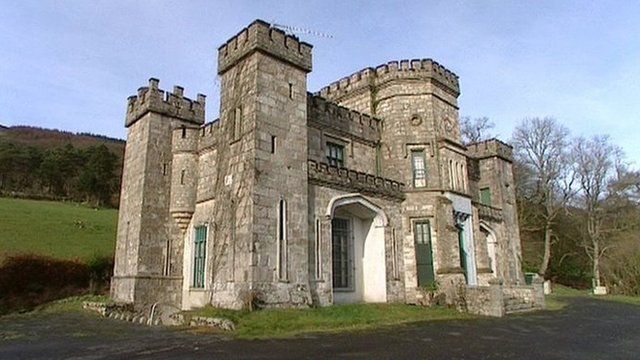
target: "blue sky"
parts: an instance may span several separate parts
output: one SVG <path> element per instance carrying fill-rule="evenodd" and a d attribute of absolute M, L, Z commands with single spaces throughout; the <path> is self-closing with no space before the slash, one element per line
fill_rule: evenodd
<path fill-rule="evenodd" d="M 576 135 L 609 134 L 625 151 L 629 160 L 639 163 L 640 150 L 634 125 L 640 120 L 640 1 L 396 1 L 182 1 L 143 0 L 77 1 L 0 1 L 0 124 L 9 125 L 23 124 L 81 132 L 90 132 L 124 138 L 126 133 L 123 126 L 126 98 L 153 76 L 159 78 L 161 87 L 171 89 L 174 84 L 183 85 L 187 96 L 194 97 L 197 92 L 208 94 L 207 121 L 217 117 L 216 48 L 256 18 L 331 34 L 332 38 L 300 34 L 301 39 L 314 45 L 314 70 L 309 77 L 309 90 L 314 91 L 331 82 L 365 67 L 400 59 L 433 58 L 460 76 L 462 92 L 460 99 L 461 114 L 474 117 L 487 116 L 497 124 L 496 133 L 508 140 L 514 126 L 524 117 L 554 116 Z"/>

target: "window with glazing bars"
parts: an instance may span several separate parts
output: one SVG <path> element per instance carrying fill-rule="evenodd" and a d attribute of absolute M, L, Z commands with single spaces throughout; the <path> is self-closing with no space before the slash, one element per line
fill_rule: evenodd
<path fill-rule="evenodd" d="M 414 187 L 426 187 L 426 167 L 425 160 L 424 151 L 421 150 L 411 151 L 413 177 L 413 181 Z"/>
<path fill-rule="evenodd" d="M 352 281 L 351 279 L 352 273 L 351 269 L 352 259 L 351 236 L 349 220 L 345 219 L 334 218 L 332 221 L 332 255 L 333 287 L 336 289 L 351 289 L 352 285 Z"/>
<path fill-rule="evenodd" d="M 206 248 L 207 230 L 207 226 L 199 226 L 195 228 L 194 252 L 193 259 L 193 280 L 192 287 L 197 288 L 204 288 L 205 270 Z"/>
<path fill-rule="evenodd" d="M 344 146 L 329 142 L 326 145 L 326 155 L 328 164 L 334 166 L 340 167 L 344 167 Z"/>

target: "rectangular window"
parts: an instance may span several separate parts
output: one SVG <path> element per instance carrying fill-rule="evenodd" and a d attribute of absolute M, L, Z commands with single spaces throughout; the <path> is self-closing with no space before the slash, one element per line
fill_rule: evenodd
<path fill-rule="evenodd" d="M 326 145 L 326 155 L 328 164 L 334 166 L 340 167 L 344 167 L 344 146 L 329 142 Z"/>
<path fill-rule="evenodd" d="M 242 107 L 238 105 L 233 111 L 232 117 L 233 121 L 232 136 L 232 141 L 240 138 L 242 133 L 243 127 L 243 116 Z"/>
<path fill-rule="evenodd" d="M 351 232 L 349 220 L 347 219 L 334 218 L 332 221 L 332 253 L 333 257 L 332 261 L 333 281 L 333 288 L 335 289 L 352 290 L 352 268 L 351 270 L 352 257 Z"/>
<path fill-rule="evenodd" d="M 391 243 L 392 265 L 392 272 L 394 279 L 398 279 L 399 277 L 397 262 L 397 246 L 396 231 L 394 226 L 391 230 Z"/>
<path fill-rule="evenodd" d="M 193 278 L 192 287 L 197 288 L 204 288 L 205 272 L 206 249 L 207 231 L 207 226 L 197 226 L 195 229 L 195 235 L 193 257 Z"/>
<path fill-rule="evenodd" d="M 491 193 L 490 188 L 486 187 L 488 188 L 481 188 L 480 191 L 480 203 L 484 205 L 491 206 L 492 201 L 491 200 Z"/>
<path fill-rule="evenodd" d="M 426 187 L 426 168 L 424 152 L 422 149 L 418 151 L 411 151 L 412 164 L 413 180 L 414 187 L 418 188 L 419 187 Z"/>
<path fill-rule="evenodd" d="M 431 241 L 430 224 L 428 220 L 423 220 L 414 222 L 414 235 L 415 247 L 416 263 L 418 279 L 418 286 L 431 286 L 435 281 L 435 276 L 433 262 L 432 244 Z"/>
<path fill-rule="evenodd" d="M 287 239 L 287 205 L 285 199 L 280 199 L 278 207 L 278 213 L 277 236 L 278 243 L 277 247 L 278 255 L 278 276 L 280 280 L 287 280 L 287 258 L 288 254 Z"/>
<path fill-rule="evenodd" d="M 274 154 L 275 154 L 277 146 L 277 137 L 273 135 L 271 137 L 271 153 Z"/>
<path fill-rule="evenodd" d="M 321 224 L 319 219 L 316 219 L 315 224 L 315 273 L 316 279 L 322 279 L 322 267 L 321 244 Z"/>

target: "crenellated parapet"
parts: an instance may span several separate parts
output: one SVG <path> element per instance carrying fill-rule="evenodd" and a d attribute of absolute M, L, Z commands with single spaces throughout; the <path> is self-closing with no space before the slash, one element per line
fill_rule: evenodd
<path fill-rule="evenodd" d="M 256 51 L 263 52 L 295 66 L 306 72 L 310 72 L 312 68 L 312 54 L 311 56 L 312 45 L 301 41 L 297 37 L 287 34 L 281 30 L 272 26 L 268 23 L 261 20 L 256 20 L 247 27 L 242 30 L 235 36 L 230 39 L 218 49 L 218 74 L 222 74 L 239 61 L 245 57 Z"/>
<path fill-rule="evenodd" d="M 319 163 L 313 160 L 308 160 L 308 176 L 310 181 L 318 184 L 353 192 L 357 192 L 368 195 L 379 196 L 401 200 L 405 199 L 404 184 L 390 179 L 380 177 L 370 174 L 344 168 L 340 168 L 323 163 Z"/>
<path fill-rule="evenodd" d="M 322 129 L 327 128 L 331 129 L 345 136 L 352 138 L 357 138 L 366 142 L 374 144 L 380 141 L 381 125 L 380 120 L 376 118 L 347 108 L 336 104 L 318 96 L 308 93 L 307 100 L 307 107 L 308 121 L 309 125 Z"/>
<path fill-rule="evenodd" d="M 482 159 L 492 157 L 498 157 L 503 159 L 509 162 L 513 162 L 513 149 L 510 145 L 497 139 L 488 140 L 470 144 L 467 145 L 467 153 L 469 157 L 478 159 Z"/>
<path fill-rule="evenodd" d="M 502 209 L 494 207 L 475 202 L 473 204 L 478 211 L 478 215 L 481 220 L 485 220 L 497 222 L 502 222 L 503 220 Z"/>
<path fill-rule="evenodd" d="M 200 137 L 198 145 L 198 151 L 200 151 L 216 146 L 218 142 L 221 135 L 220 123 L 219 119 L 217 119 L 204 125 L 200 129 Z"/>
<path fill-rule="evenodd" d="M 374 68 L 369 67 L 341 79 L 321 89 L 318 94 L 321 96 L 332 99 L 337 99 L 349 94 L 354 93 L 371 86 L 378 86 L 395 79 L 414 79 L 431 80 L 439 87 L 455 96 L 460 94 L 459 82 L 457 75 L 431 59 L 416 59 L 408 60 L 392 61 L 378 66 Z"/>
<path fill-rule="evenodd" d="M 149 78 L 149 87 L 142 87 L 138 89 L 138 94 L 128 98 L 128 102 L 125 126 L 129 127 L 148 112 L 152 112 L 172 117 L 199 125 L 203 124 L 205 116 L 205 95 L 201 94 L 197 94 L 197 100 L 192 100 L 184 96 L 184 89 L 179 86 L 174 86 L 173 92 L 167 92 L 158 88 L 159 80 L 154 78 Z"/>

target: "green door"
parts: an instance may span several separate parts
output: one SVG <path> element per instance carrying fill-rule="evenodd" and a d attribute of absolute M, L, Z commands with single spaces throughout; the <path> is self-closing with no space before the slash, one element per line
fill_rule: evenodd
<path fill-rule="evenodd" d="M 468 255 L 466 249 L 466 243 L 464 235 L 464 226 L 457 226 L 458 232 L 459 249 L 460 261 L 460 266 L 463 271 L 465 279 L 468 284 L 468 279 L 467 266 L 468 268 L 467 259 Z"/>
<path fill-rule="evenodd" d="M 433 259 L 431 243 L 430 228 L 429 221 L 419 221 L 414 223 L 414 230 L 415 248 L 417 269 L 418 281 L 418 286 L 430 286 L 435 282 L 435 278 L 433 264 Z"/>

